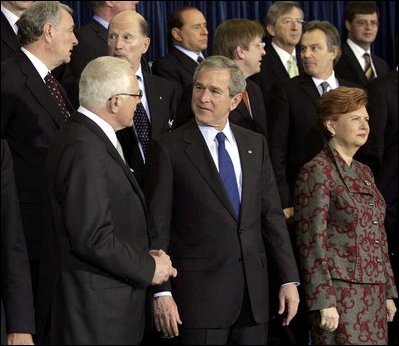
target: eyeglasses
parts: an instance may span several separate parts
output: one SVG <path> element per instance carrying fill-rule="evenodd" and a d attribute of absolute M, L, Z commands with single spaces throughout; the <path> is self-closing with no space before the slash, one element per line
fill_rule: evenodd
<path fill-rule="evenodd" d="M 285 18 L 282 20 L 282 24 L 285 25 L 291 25 L 295 23 L 295 24 L 302 25 L 306 23 L 305 21 L 300 19 Z"/>
<path fill-rule="evenodd" d="M 266 43 L 264 42 L 258 42 L 260 43 L 256 43 L 252 45 L 258 47 L 259 50 L 260 48 L 260 50 L 265 48 Z"/>
<path fill-rule="evenodd" d="M 109 101 L 113 98 L 111 97 L 122 95 L 128 96 L 137 97 L 140 99 L 143 97 L 143 93 L 142 90 L 138 90 L 140 91 L 136 94 L 124 93 L 120 93 L 112 95 L 108 100 Z"/>
<path fill-rule="evenodd" d="M 368 26 L 373 27 L 377 27 L 379 26 L 379 22 L 376 20 L 369 20 L 371 21 L 365 20 L 358 20 L 354 21 L 354 24 L 360 27 L 364 27 Z"/>

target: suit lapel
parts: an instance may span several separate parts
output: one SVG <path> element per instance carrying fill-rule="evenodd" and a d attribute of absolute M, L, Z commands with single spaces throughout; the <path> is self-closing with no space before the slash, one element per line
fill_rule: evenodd
<path fill-rule="evenodd" d="M 224 206 L 230 213 L 235 218 L 235 213 L 221 179 L 205 141 L 194 120 L 191 122 L 192 126 L 188 127 L 183 136 L 183 142 L 187 144 L 185 151 L 190 160 L 210 187 Z"/>
<path fill-rule="evenodd" d="M 21 52 L 17 58 L 18 63 L 20 64 L 22 73 L 26 76 L 26 85 L 28 89 L 47 112 L 57 125 L 61 127 L 65 122 L 63 118 L 57 105 L 50 94 L 46 86 L 38 73 L 24 53 Z"/>
<path fill-rule="evenodd" d="M 185 54 L 181 52 L 181 51 L 174 47 L 171 52 L 176 58 L 178 60 L 181 62 L 181 66 L 191 74 L 193 74 L 198 64 Z"/>
<path fill-rule="evenodd" d="M 4 15 L 2 11 L 1 13 L 1 30 L 2 34 L 1 37 L 2 41 L 6 44 L 16 53 L 20 50 L 20 45 L 19 43 L 16 35 L 5 16 Z"/>
<path fill-rule="evenodd" d="M 76 112 L 71 119 L 72 120 L 83 124 L 87 127 L 94 133 L 106 144 L 107 152 L 116 162 L 123 170 L 125 174 L 129 180 L 133 188 L 139 196 L 145 208 L 145 201 L 144 196 L 141 189 L 138 184 L 132 172 L 128 166 L 124 162 L 122 158 L 114 146 L 106 135 L 97 124 L 87 117 L 80 113 Z"/>
<path fill-rule="evenodd" d="M 360 80 L 362 85 L 366 85 L 368 84 L 368 80 L 365 74 L 363 69 L 352 50 L 346 42 L 344 44 L 343 53 L 345 54 L 348 61 L 350 67 L 353 71 L 353 73 L 357 75 L 359 80 Z"/>
<path fill-rule="evenodd" d="M 242 175 L 242 184 L 241 207 L 241 222 L 246 219 L 245 215 L 251 210 L 251 204 L 254 199 L 253 196 L 260 187 L 257 185 L 257 181 L 253 179 L 254 175 L 253 172 L 256 172 L 257 168 L 256 163 L 254 158 L 260 156 L 254 155 L 257 148 L 254 148 L 251 144 L 249 138 L 241 131 L 239 127 L 230 124 L 233 133 L 237 143 L 238 147 L 241 165 Z"/>
<path fill-rule="evenodd" d="M 311 77 L 307 75 L 303 75 L 303 76 L 296 77 L 299 78 L 299 82 L 306 94 L 308 94 L 314 104 L 316 100 L 320 98 L 320 95 Z"/>
<path fill-rule="evenodd" d="M 93 18 L 89 23 L 89 24 L 92 29 L 102 41 L 106 44 L 107 44 L 107 36 L 108 34 L 106 29 L 100 24 L 95 20 Z"/>

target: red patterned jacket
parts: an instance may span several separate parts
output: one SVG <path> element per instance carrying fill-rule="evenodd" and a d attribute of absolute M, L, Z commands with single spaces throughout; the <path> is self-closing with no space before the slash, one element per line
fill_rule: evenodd
<path fill-rule="evenodd" d="M 308 309 L 313 310 L 336 306 L 335 294 L 331 279 L 346 281 L 354 283 L 386 283 L 387 298 L 397 297 L 397 293 L 388 254 L 387 239 L 384 226 L 385 208 L 385 203 L 375 184 L 371 171 L 369 167 L 354 160 L 349 167 L 336 151 L 327 146 L 302 168 L 296 182 L 294 207 L 295 213 L 297 244 L 300 255 Z"/>

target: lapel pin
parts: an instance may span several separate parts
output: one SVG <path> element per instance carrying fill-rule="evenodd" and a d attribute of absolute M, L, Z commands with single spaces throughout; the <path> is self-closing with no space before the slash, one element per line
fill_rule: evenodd
<path fill-rule="evenodd" d="M 162 97 L 160 95 L 159 99 L 162 100 Z"/>
<path fill-rule="evenodd" d="M 251 154 L 252 154 L 252 150 L 248 150 L 248 153 Z"/>

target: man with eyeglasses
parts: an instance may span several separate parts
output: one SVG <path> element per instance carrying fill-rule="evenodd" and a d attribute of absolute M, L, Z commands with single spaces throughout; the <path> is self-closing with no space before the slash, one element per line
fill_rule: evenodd
<path fill-rule="evenodd" d="M 230 112 L 229 119 L 231 122 L 243 127 L 267 136 L 266 114 L 262 92 L 259 86 L 248 77 L 260 72 L 262 57 L 266 54 L 265 49 L 265 44 L 262 40 L 264 33 L 263 27 L 257 22 L 246 19 L 230 19 L 221 23 L 216 29 L 213 40 L 213 55 L 221 55 L 233 60 L 243 73 L 246 80 L 246 88 L 244 91 L 242 100 L 238 105 L 236 109 Z"/>
<path fill-rule="evenodd" d="M 127 163 L 133 170 L 137 180 L 141 184 L 144 173 L 144 168 L 149 145 L 152 139 L 170 130 L 176 114 L 177 102 L 181 94 L 179 86 L 174 82 L 144 71 L 140 63 L 142 57 L 148 50 L 150 45 L 149 28 L 147 21 L 138 13 L 134 11 L 123 11 L 113 17 L 109 25 L 108 38 L 109 55 L 129 61 L 136 75 L 142 95 L 141 102 L 135 111 L 134 124 L 118 132 L 118 137 L 121 143 Z"/>
<path fill-rule="evenodd" d="M 178 274 L 171 264 L 169 256 L 162 250 L 150 250 L 145 202 L 143 194 L 129 167 L 125 164 L 115 131 L 132 126 L 134 111 L 139 103 L 141 94 L 135 75 L 129 63 L 123 60 L 107 56 L 94 59 L 85 67 L 80 78 L 79 91 L 80 106 L 59 134 L 49 152 L 46 170 L 45 214 L 48 222 L 43 235 L 45 239 L 41 272 L 39 294 L 40 315 L 38 319 L 39 344 L 92 345 L 138 345 L 143 337 L 147 287 L 162 283 Z"/>
<path fill-rule="evenodd" d="M 350 1 L 345 8 L 345 27 L 347 31 L 347 40 L 342 46 L 342 55 L 335 68 L 337 75 L 362 87 L 367 87 L 369 81 L 377 77 L 386 75 L 390 70 L 386 61 L 371 52 L 371 45 L 375 40 L 378 32 L 379 22 L 379 11 L 374 1 Z"/>
<path fill-rule="evenodd" d="M 301 37 L 304 20 L 304 14 L 298 3 L 293 1 L 275 1 L 268 9 L 266 17 L 266 32 L 271 40 L 271 44 L 266 47 L 266 54 L 262 59 L 260 72 L 250 78 L 258 83 L 262 90 L 265 103 L 266 111 L 269 107 L 271 91 L 274 84 L 287 80 L 294 77 L 303 72 L 300 56 L 296 49 Z"/>

